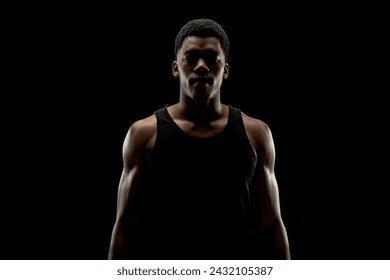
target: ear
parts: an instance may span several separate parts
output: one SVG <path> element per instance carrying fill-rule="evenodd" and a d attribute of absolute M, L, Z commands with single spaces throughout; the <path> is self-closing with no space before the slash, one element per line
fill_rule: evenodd
<path fill-rule="evenodd" d="M 177 61 L 176 60 L 172 62 L 172 72 L 174 77 L 179 77 L 179 73 Z"/>
<path fill-rule="evenodd" d="M 225 63 L 224 70 L 224 75 L 223 73 L 224 79 L 227 79 L 229 75 L 229 64 L 227 63 Z"/>

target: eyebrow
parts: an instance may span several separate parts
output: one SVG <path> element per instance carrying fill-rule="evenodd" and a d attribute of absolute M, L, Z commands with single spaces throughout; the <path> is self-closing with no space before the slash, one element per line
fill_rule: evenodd
<path fill-rule="evenodd" d="M 213 49 L 201 49 L 203 50 L 197 49 L 189 49 L 185 51 L 184 54 L 191 54 L 204 53 L 217 55 L 221 54 L 219 52 Z"/>

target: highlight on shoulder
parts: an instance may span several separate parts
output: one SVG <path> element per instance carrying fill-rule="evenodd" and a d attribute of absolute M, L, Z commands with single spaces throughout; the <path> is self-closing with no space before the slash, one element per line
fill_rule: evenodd
<path fill-rule="evenodd" d="M 135 121 L 129 128 L 126 136 L 124 142 L 123 147 L 125 150 L 128 146 L 132 146 L 132 148 L 141 151 L 149 151 L 153 148 L 156 137 L 157 131 L 157 121 L 154 115 Z"/>
<path fill-rule="evenodd" d="M 249 116 L 244 113 L 241 113 L 247 135 L 252 145 L 257 151 L 262 150 L 266 147 L 273 147 L 273 139 L 271 130 L 267 123 L 259 119 L 255 118 Z"/>

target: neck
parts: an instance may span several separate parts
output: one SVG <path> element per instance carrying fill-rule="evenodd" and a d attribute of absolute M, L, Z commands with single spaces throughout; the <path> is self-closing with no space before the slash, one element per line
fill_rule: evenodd
<path fill-rule="evenodd" d="M 223 106 L 220 100 L 210 100 L 206 102 L 199 103 L 192 100 L 181 100 L 177 105 L 177 113 L 184 119 L 189 120 L 195 123 L 201 124 L 204 123 L 208 123 L 219 118 L 223 115 Z"/>

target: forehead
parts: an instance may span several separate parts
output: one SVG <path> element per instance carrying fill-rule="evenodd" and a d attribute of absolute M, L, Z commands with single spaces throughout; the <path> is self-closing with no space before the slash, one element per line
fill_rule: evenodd
<path fill-rule="evenodd" d="M 215 37 L 205 37 L 189 36 L 184 39 L 183 42 L 181 49 L 181 52 L 198 51 L 210 51 L 220 53 L 222 53 L 222 47 L 219 39 Z"/>

